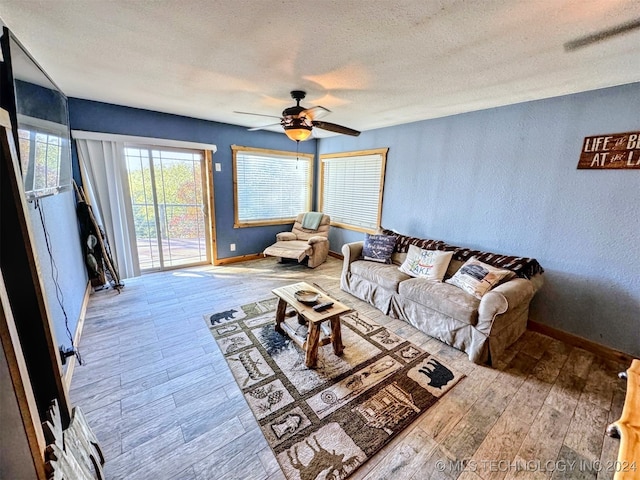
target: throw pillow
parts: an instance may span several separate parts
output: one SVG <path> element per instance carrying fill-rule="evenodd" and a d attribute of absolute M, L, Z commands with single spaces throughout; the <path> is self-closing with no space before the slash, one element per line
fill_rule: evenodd
<path fill-rule="evenodd" d="M 441 282 L 444 277 L 454 252 L 448 251 L 429 250 L 421 249 L 414 245 L 409 245 L 407 255 L 405 261 L 398 269 L 411 276 L 428 279 Z"/>
<path fill-rule="evenodd" d="M 470 257 L 450 279 L 446 280 L 446 282 L 456 286 L 479 299 L 492 288 L 501 282 L 512 278 L 516 275 L 511 271 L 497 268 L 477 260 L 476 257 Z"/>
<path fill-rule="evenodd" d="M 384 263 L 390 263 L 392 254 L 395 246 L 396 238 L 393 236 L 381 234 L 372 235 L 367 233 L 365 235 L 365 239 L 363 247 L 363 259 Z"/>

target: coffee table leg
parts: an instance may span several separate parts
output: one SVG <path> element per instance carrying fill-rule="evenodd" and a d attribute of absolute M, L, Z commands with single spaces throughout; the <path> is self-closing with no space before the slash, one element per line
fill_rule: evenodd
<path fill-rule="evenodd" d="M 331 325 L 331 337 L 333 348 L 334 353 L 339 356 L 343 353 L 344 347 L 342 342 L 341 333 L 341 327 L 340 320 L 339 316 L 335 316 L 330 319 Z"/>
<path fill-rule="evenodd" d="M 281 328 L 280 324 L 284 321 L 285 317 L 285 313 L 287 305 L 286 301 L 281 298 L 279 298 L 277 307 L 276 311 L 275 326 L 276 331 L 281 334 L 285 334 L 284 330 Z"/>
<path fill-rule="evenodd" d="M 318 349 L 319 343 L 320 331 L 319 325 L 313 322 L 309 321 L 309 327 L 307 340 L 306 345 L 305 365 L 310 368 L 314 368 L 317 363 L 317 359 Z"/>

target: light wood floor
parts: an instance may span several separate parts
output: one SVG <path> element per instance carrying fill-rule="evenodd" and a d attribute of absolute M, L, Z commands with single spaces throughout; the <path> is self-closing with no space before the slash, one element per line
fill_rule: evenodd
<path fill-rule="evenodd" d="M 271 289 L 298 281 L 314 282 L 338 299 L 364 312 L 394 331 L 442 357 L 467 376 L 410 427 L 350 477 L 356 479 L 433 479 L 488 480 L 520 478 L 611 479 L 619 441 L 605 437 L 605 427 L 621 415 L 625 384 L 615 376 L 629 365 L 610 364 L 590 353 L 536 333 L 528 332 L 510 349 L 497 368 L 473 365 L 463 354 L 423 334 L 404 322 L 393 320 L 339 289 L 340 260 L 332 258 L 314 270 L 269 258 L 221 267 L 208 266 L 147 275 L 127 280 L 121 294 L 109 289 L 91 295 L 80 345 L 83 365 L 75 368 L 70 391 L 72 403 L 82 408 L 106 455 L 106 479 L 152 480 L 284 479 L 278 465 L 203 319 L 203 315 L 271 296 Z"/>

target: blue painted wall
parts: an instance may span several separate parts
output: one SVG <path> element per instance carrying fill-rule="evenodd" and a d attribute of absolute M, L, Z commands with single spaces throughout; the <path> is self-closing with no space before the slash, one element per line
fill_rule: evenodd
<path fill-rule="evenodd" d="M 545 284 L 532 303 L 531 319 L 640 357 L 640 215 L 640 171 L 589 171 L 576 168 L 584 136 L 640 130 L 637 113 L 640 109 L 640 83 L 607 89 L 514 105 L 365 132 L 358 137 L 338 136 L 300 144 L 304 152 L 328 153 L 389 147 L 382 219 L 382 225 L 410 235 L 440 239 L 452 244 L 496 252 L 537 258 L 546 270 Z M 230 145 L 235 144 L 292 151 L 295 145 L 279 133 L 252 131 L 236 126 L 70 98 L 71 125 L 74 129 L 195 141 L 219 146 L 213 162 L 222 163 L 222 171 L 214 174 L 219 259 L 257 253 L 271 243 L 282 226 L 233 229 L 233 189 Z M 331 232 L 331 251 L 339 252 L 343 243 L 364 238 L 361 233 L 335 228 Z M 229 252 L 229 243 L 237 243 L 237 252 Z"/>
<path fill-rule="evenodd" d="M 381 225 L 403 233 L 494 252 L 537 258 L 546 271 L 544 286 L 533 301 L 531 316 L 533 320 L 640 357 L 640 170 L 576 170 L 584 136 L 640 130 L 640 83 L 503 107 L 365 132 L 358 138 L 342 136 L 319 140 L 318 154 L 389 147 Z M 363 234 L 334 228 L 330 237 L 332 250 L 338 250 L 343 243 L 363 239 Z"/>
<path fill-rule="evenodd" d="M 231 144 L 287 151 L 295 151 L 295 143 L 282 134 L 268 131 L 249 131 L 243 127 L 97 102 L 72 98 L 69 100 L 71 128 L 88 131 L 169 139 L 214 144 L 218 147 L 213 157 L 214 163 L 221 163 L 222 172 L 214 172 L 214 182 L 217 247 L 217 257 L 221 259 L 258 253 L 274 242 L 276 233 L 289 229 L 290 226 L 275 225 L 262 227 L 234 228 L 233 187 L 232 158 Z M 300 142 L 300 152 L 315 153 L 316 141 Z M 236 243 L 236 252 L 231 252 L 229 248 L 231 243 Z"/>

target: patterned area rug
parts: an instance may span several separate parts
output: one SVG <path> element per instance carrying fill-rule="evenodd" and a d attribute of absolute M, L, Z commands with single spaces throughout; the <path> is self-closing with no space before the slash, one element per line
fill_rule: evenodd
<path fill-rule="evenodd" d="M 319 348 L 317 369 L 306 368 L 304 352 L 294 343 L 274 330 L 277 299 L 273 298 L 206 315 L 205 319 L 279 463 L 287 479 L 344 479 L 429 408 L 459 380 L 462 376 L 419 347 L 398 336 L 365 316 L 354 311 L 341 317 L 344 352 L 340 358 L 334 354 L 330 343 Z M 303 336 L 306 332 L 306 326 L 298 324 L 297 317 L 285 320 Z"/>

